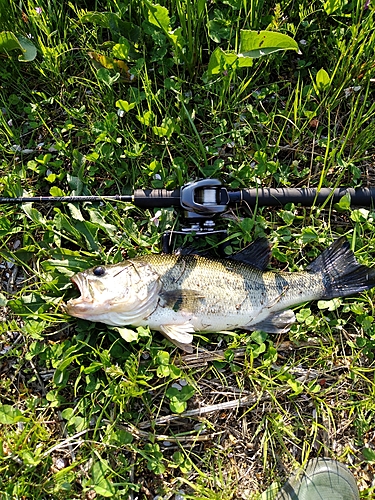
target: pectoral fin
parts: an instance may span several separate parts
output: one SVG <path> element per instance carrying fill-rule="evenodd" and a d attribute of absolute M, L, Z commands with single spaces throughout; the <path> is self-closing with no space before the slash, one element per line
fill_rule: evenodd
<path fill-rule="evenodd" d="M 260 330 L 264 331 L 268 333 L 277 333 L 275 334 L 285 333 L 289 331 L 290 327 L 295 321 L 295 313 L 291 310 L 286 310 L 278 312 L 272 314 L 262 321 L 258 323 L 243 327 L 246 329 L 252 331 L 256 330 Z"/>
<path fill-rule="evenodd" d="M 171 342 L 186 352 L 191 353 L 193 352 L 193 348 L 191 344 L 193 340 L 194 327 L 191 323 L 187 322 L 179 325 L 161 325 L 160 330 Z"/>

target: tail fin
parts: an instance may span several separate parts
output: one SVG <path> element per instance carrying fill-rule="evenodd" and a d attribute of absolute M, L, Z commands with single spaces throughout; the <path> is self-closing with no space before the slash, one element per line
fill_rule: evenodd
<path fill-rule="evenodd" d="M 330 299 L 336 297 L 342 297 L 356 294 L 363 291 L 370 289 L 375 286 L 375 268 L 370 268 L 364 265 L 359 264 L 350 248 L 349 243 L 344 236 L 338 239 L 315 260 L 307 267 L 307 271 L 315 273 L 322 273 L 323 281 L 326 291 L 322 299 Z"/>

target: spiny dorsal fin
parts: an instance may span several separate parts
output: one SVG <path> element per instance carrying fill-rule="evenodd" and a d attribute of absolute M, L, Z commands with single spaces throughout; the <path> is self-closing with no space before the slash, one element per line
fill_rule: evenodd
<path fill-rule="evenodd" d="M 228 259 L 242 262 L 257 268 L 261 270 L 265 270 L 270 262 L 271 252 L 271 247 L 267 238 L 257 238 L 256 240 L 242 250 L 228 257 Z"/>

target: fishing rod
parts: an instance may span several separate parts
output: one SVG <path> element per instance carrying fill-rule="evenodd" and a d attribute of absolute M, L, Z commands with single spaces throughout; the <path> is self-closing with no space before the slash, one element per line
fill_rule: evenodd
<path fill-rule="evenodd" d="M 100 196 L 90 195 L 68 196 L 43 196 L 21 197 L 0 197 L 0 204 L 19 204 L 36 202 L 41 203 L 72 203 L 95 202 L 127 202 L 142 208 L 181 207 L 186 210 L 201 215 L 214 215 L 226 211 L 230 205 L 246 205 L 250 207 L 259 206 L 283 206 L 289 203 L 301 204 L 303 206 L 309 206 L 326 202 L 330 199 L 333 203 L 337 203 L 344 195 L 349 194 L 353 205 L 370 206 L 375 202 L 375 188 L 355 188 L 343 187 L 334 189 L 328 188 L 277 188 L 258 188 L 242 189 L 230 191 L 222 185 L 218 179 L 205 179 L 188 183 L 180 188 L 174 190 L 158 189 L 138 189 L 128 195 L 106 195 Z"/>
<path fill-rule="evenodd" d="M 167 232 L 163 237 L 163 250 L 166 251 L 172 234 L 183 234 L 192 233 L 196 236 L 211 234 L 226 233 L 226 230 L 215 230 L 214 217 L 227 211 L 230 206 L 265 207 L 283 206 L 289 203 L 299 204 L 303 206 L 321 205 L 328 202 L 337 203 L 344 195 L 350 195 L 351 205 L 364 206 L 370 206 L 375 204 L 375 188 L 321 188 L 257 188 L 233 190 L 229 190 L 216 179 L 204 179 L 191 182 L 175 190 L 155 189 L 147 190 L 137 189 L 132 194 L 126 195 L 94 196 L 47 196 L 25 197 L 0 197 L 0 204 L 19 204 L 36 202 L 41 203 L 50 203 L 117 202 L 127 202 L 141 208 L 158 208 L 179 207 L 184 210 L 187 226 L 180 231 Z"/>

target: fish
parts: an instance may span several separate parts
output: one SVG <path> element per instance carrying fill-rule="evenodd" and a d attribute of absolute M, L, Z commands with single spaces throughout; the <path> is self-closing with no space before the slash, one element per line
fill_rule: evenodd
<path fill-rule="evenodd" d="M 292 307 L 311 301 L 350 296 L 370 289 L 375 286 L 375 269 L 358 263 L 346 238 L 342 237 L 335 241 L 301 272 L 268 271 L 272 248 L 266 238 L 258 238 L 246 248 L 228 258 L 210 258 L 202 255 L 152 254 L 131 258 L 117 264 L 101 265 L 77 273 L 70 279 L 80 292 L 80 296 L 69 300 L 63 307 L 66 313 L 75 317 L 119 327 L 127 325 L 148 327 L 163 334 L 177 346 L 186 352 L 193 352 L 193 335 L 197 332 L 216 332 L 240 329 L 251 331 L 260 330 L 272 334 L 286 333 L 296 319 Z"/>

